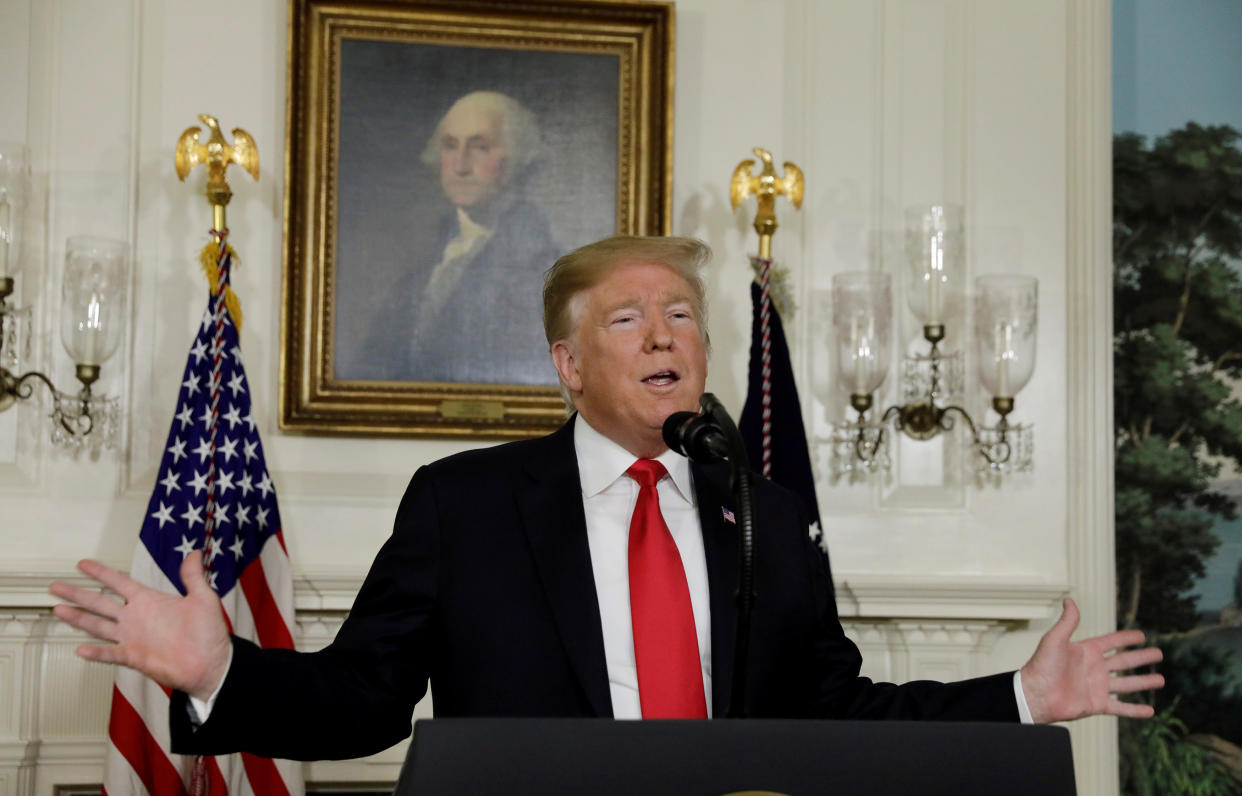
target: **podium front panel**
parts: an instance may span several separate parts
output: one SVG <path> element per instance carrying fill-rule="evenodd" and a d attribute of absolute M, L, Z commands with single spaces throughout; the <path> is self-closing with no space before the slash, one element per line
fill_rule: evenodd
<path fill-rule="evenodd" d="M 620 721 L 609 719 L 437 719 L 416 722 L 413 742 L 394 795 L 399 796 L 518 794 L 730 794 L 753 791 L 787 794 L 991 794 L 1045 796 L 1075 793 L 1069 735 L 1065 728 L 982 723 L 730 720 L 696 721 Z"/>

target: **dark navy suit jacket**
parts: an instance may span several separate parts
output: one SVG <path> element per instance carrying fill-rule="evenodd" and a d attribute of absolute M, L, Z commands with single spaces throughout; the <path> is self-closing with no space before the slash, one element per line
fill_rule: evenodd
<path fill-rule="evenodd" d="M 233 664 L 208 721 L 195 731 L 188 722 L 185 695 L 176 694 L 171 710 L 174 751 L 212 754 L 243 750 L 267 756 L 301 759 L 348 758 L 380 751 L 409 735 L 412 708 L 432 683 L 436 716 L 611 717 L 612 711 L 601 626 L 588 545 L 571 422 L 550 436 L 454 455 L 417 471 L 399 507 L 393 534 L 380 551 L 335 642 L 318 653 L 264 650 L 235 639 Z M 827 558 L 807 538 L 807 522 L 790 492 L 756 478 L 756 598 L 746 714 L 753 717 L 912 719 L 1018 721 L 1011 673 L 956 683 L 875 683 L 859 676 L 861 656 L 839 623 Z M 737 526 L 724 520 L 722 506 L 734 511 L 724 470 L 693 465 L 693 476 L 704 538 L 711 604 L 713 716 L 726 716 L 731 685 L 737 570 Z"/>

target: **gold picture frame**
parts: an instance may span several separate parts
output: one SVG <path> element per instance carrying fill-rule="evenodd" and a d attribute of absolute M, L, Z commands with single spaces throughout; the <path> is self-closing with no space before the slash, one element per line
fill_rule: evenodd
<path fill-rule="evenodd" d="M 674 15 L 672 3 L 559 0 L 330 2 L 326 0 L 289 0 L 280 427 L 295 432 L 342 435 L 508 438 L 542 435 L 564 421 L 564 407 L 541 333 L 539 276 L 557 254 L 609 234 L 667 234 L 670 229 Z"/>

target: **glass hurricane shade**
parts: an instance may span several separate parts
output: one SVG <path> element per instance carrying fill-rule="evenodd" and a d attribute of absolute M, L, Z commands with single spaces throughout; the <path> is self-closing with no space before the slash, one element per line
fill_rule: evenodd
<path fill-rule="evenodd" d="M 905 212 L 905 247 L 910 279 L 907 291 L 907 299 L 910 309 L 923 325 L 945 324 L 947 318 L 958 315 L 960 308 L 964 254 L 963 211 L 961 206 L 935 204 L 909 207 Z"/>
<path fill-rule="evenodd" d="M 128 246 L 122 241 L 99 237 L 77 236 L 67 240 L 64 274 L 62 284 L 61 331 L 62 344 L 76 365 L 100 365 L 114 353 L 120 341 L 123 324 L 125 280 Z"/>
<path fill-rule="evenodd" d="M 1029 382 L 1035 365 L 1037 321 L 1038 283 L 1035 277 L 1011 275 L 992 275 L 976 278 L 975 336 L 978 355 L 980 381 L 991 396 L 1011 399 Z"/>
<path fill-rule="evenodd" d="M 835 275 L 832 282 L 833 323 L 837 347 L 837 365 L 840 382 L 850 395 L 870 395 L 882 385 L 887 371 L 891 341 L 892 314 L 891 283 L 888 274 L 873 272 L 848 272 Z"/>
<path fill-rule="evenodd" d="M 0 141 L 0 278 L 11 276 L 18 265 L 21 223 L 25 207 L 29 170 L 29 159 L 24 145 Z"/>

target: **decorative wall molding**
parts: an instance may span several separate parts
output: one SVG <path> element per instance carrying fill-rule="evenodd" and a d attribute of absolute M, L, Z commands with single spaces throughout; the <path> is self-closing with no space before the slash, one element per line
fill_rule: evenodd
<path fill-rule="evenodd" d="M 298 609 L 295 614 L 295 644 L 300 651 L 313 651 L 321 649 L 333 641 L 347 614 L 347 610 L 319 611 L 305 611 Z"/>
<path fill-rule="evenodd" d="M 1050 616 L 1059 599 L 1067 593 L 1068 587 L 1063 584 L 1016 582 L 982 579 L 975 581 L 952 578 L 912 581 L 903 577 L 872 575 L 863 577 L 855 576 L 836 580 L 838 609 L 843 617 L 886 617 L 964 619 L 989 619 L 1011 621 L 1024 621 L 1044 619 Z"/>
<path fill-rule="evenodd" d="M 986 665 L 986 657 L 1003 634 L 1016 628 L 1019 623 L 1003 620 L 963 622 L 948 620 L 863 620 L 843 619 L 843 625 L 847 634 L 858 646 L 863 655 L 863 674 L 877 680 L 892 682 L 927 679 L 943 681 L 954 681 L 991 673 L 993 668 Z"/>
<path fill-rule="evenodd" d="M 1070 453 L 1065 471 L 1068 485 L 1067 518 L 1070 581 L 1083 613 L 1080 635 L 1087 636 L 1115 629 L 1114 485 L 1113 481 L 1112 248 L 1111 6 L 1108 0 L 1070 0 L 1067 9 L 1067 262 L 1067 429 Z M 1078 788 L 1081 793 L 1115 794 L 1119 789 L 1117 723 L 1114 718 L 1100 717 L 1070 724 Z"/>

